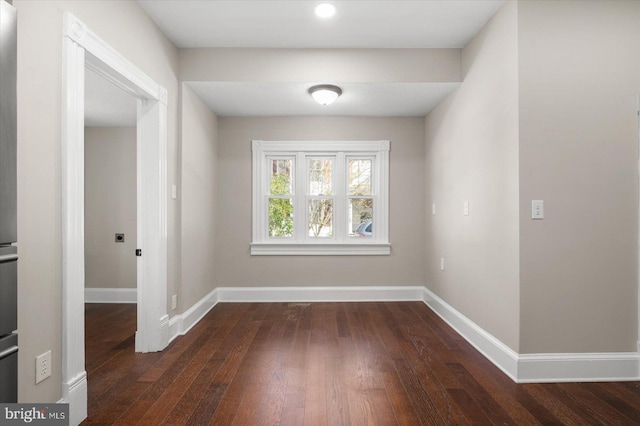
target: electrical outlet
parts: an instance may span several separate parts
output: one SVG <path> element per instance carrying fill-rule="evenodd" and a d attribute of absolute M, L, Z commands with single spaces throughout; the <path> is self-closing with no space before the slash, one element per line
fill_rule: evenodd
<path fill-rule="evenodd" d="M 445 270 L 445 260 L 444 258 L 440 258 L 440 270 L 443 271 Z"/>
<path fill-rule="evenodd" d="M 35 381 L 37 385 L 39 383 L 51 376 L 51 352 L 50 350 L 36 357 L 35 368 Z"/>
<path fill-rule="evenodd" d="M 469 216 L 469 201 L 464 201 L 463 206 L 463 213 L 465 216 Z"/>
<path fill-rule="evenodd" d="M 432 215 L 435 215 L 436 213 L 436 204 L 434 203 L 432 203 Z"/>
<path fill-rule="evenodd" d="M 177 308 L 177 295 L 173 295 L 172 298 L 171 309 L 174 310 Z"/>

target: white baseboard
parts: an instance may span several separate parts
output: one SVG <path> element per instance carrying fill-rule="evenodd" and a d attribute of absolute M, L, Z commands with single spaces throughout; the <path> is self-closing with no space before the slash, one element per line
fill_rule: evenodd
<path fill-rule="evenodd" d="M 423 301 L 430 308 L 454 329 L 458 333 L 495 365 L 513 380 L 517 382 L 518 360 L 518 354 L 506 345 L 451 306 L 432 292 L 426 288 L 423 288 L 424 296 Z"/>
<path fill-rule="evenodd" d="M 83 371 L 82 373 L 68 383 L 63 383 L 63 397 L 58 403 L 69 403 L 69 426 L 78 426 L 83 420 L 87 418 L 87 379 L 86 372 Z"/>
<path fill-rule="evenodd" d="M 177 315 L 169 320 L 169 341 L 186 333 L 219 302 L 353 302 L 376 301 L 422 301 L 481 353 L 515 382 L 520 383 L 607 381 L 640 380 L 640 355 L 635 352 L 556 354 L 519 354 L 454 308 L 425 287 L 419 286 L 378 286 L 376 287 L 220 287 L 212 291 L 183 314 Z"/>
<path fill-rule="evenodd" d="M 436 313 L 473 346 L 495 365 L 517 383 L 576 382 L 609 381 L 634 381 L 639 380 L 640 372 L 640 355 L 636 352 L 592 353 L 584 353 L 518 354 L 506 345 L 451 306 L 425 287 L 424 292 L 424 302 Z"/>
<path fill-rule="evenodd" d="M 85 288 L 85 303 L 137 303 L 137 288 Z"/>
<path fill-rule="evenodd" d="M 640 359 L 637 352 L 618 352 L 616 353 L 573 353 L 563 354 L 559 353 L 549 354 L 520 354 L 518 361 L 518 383 L 584 382 L 621 381 L 636 381 L 640 379 L 639 374 Z"/>
<path fill-rule="evenodd" d="M 350 286 L 348 287 L 219 287 L 219 301 L 224 302 L 357 302 L 380 301 L 421 301 L 424 287 L 418 286 Z"/>
<path fill-rule="evenodd" d="M 168 323 L 168 341 L 171 342 L 177 337 L 185 334 L 205 316 L 219 301 L 219 289 L 215 289 L 208 294 L 186 311 L 171 318 Z"/>

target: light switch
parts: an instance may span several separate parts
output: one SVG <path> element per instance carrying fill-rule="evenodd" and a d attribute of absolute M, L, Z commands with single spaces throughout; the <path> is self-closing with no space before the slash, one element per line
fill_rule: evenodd
<path fill-rule="evenodd" d="M 445 270 L 445 260 L 444 258 L 440 258 L 440 270 L 443 271 Z"/>
<path fill-rule="evenodd" d="M 539 220 L 544 219 L 544 204 L 543 200 L 532 200 L 532 207 L 531 218 L 535 220 Z"/>
<path fill-rule="evenodd" d="M 177 197 L 177 189 L 176 185 L 172 185 L 171 192 L 172 199 L 176 199 Z"/>
<path fill-rule="evenodd" d="M 434 203 L 432 203 L 432 215 L 435 215 L 436 213 L 436 204 Z"/>

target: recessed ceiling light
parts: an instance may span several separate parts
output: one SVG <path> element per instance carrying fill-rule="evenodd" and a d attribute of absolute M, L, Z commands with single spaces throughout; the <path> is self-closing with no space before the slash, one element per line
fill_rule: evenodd
<path fill-rule="evenodd" d="M 320 17 L 321 18 L 329 18 L 333 16 L 336 12 L 336 10 L 335 6 L 329 3 L 323 3 L 316 6 L 315 11 L 316 16 Z"/>
<path fill-rule="evenodd" d="M 317 85 L 310 88 L 309 92 L 315 101 L 322 105 L 328 105 L 332 103 L 342 94 L 342 90 L 340 87 L 333 85 Z"/>

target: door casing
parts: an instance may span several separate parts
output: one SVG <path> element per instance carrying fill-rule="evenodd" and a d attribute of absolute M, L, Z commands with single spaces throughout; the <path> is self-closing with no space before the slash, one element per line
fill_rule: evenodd
<path fill-rule="evenodd" d="M 85 272 L 84 231 L 84 75 L 86 66 L 138 99 L 137 108 L 137 248 L 142 250 L 142 256 L 137 258 L 137 313 L 138 327 L 135 339 L 135 352 L 150 352 L 163 350 L 168 343 L 167 282 L 167 91 L 101 39 L 71 13 L 65 12 L 63 22 L 62 99 L 62 180 L 61 184 L 62 230 L 62 373 L 63 401 L 70 403 L 70 425 L 79 424 L 87 415 L 87 384 L 84 353 L 84 294 Z"/>

